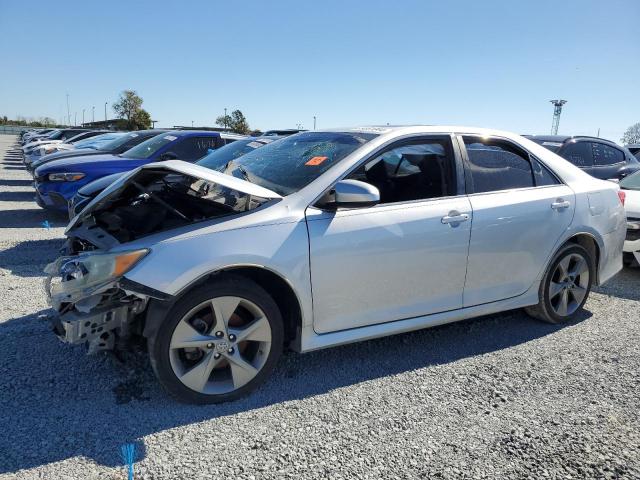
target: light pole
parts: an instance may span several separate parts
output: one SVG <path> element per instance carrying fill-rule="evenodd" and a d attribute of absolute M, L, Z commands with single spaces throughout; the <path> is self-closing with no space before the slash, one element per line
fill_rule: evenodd
<path fill-rule="evenodd" d="M 315 131 L 316 127 L 316 117 L 314 114 L 313 119 L 313 128 Z"/>
<path fill-rule="evenodd" d="M 95 122 L 95 106 L 92 106 L 92 123 Z"/>
<path fill-rule="evenodd" d="M 82 126 L 84 126 L 85 122 L 85 109 L 83 109 L 82 112 Z"/>
<path fill-rule="evenodd" d="M 105 118 L 105 122 L 107 122 L 107 106 L 108 102 L 105 102 L 104 107 Z"/>
<path fill-rule="evenodd" d="M 75 112 L 74 115 L 74 126 L 77 126 L 77 112 Z"/>
<path fill-rule="evenodd" d="M 70 116 L 69 99 L 69 95 L 67 92 L 66 96 L 67 110 L 67 123 L 70 124 Z"/>
<path fill-rule="evenodd" d="M 227 109 L 225 106 L 224 111 L 224 125 L 225 131 L 227 128 Z"/>
<path fill-rule="evenodd" d="M 193 129 L 194 123 L 193 119 L 191 122 L 193 124 L 191 125 Z"/>

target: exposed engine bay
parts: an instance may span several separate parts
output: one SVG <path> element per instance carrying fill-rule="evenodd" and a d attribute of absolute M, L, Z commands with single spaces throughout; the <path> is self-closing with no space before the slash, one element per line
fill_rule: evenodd
<path fill-rule="evenodd" d="M 86 344 L 91 352 L 115 349 L 118 344 L 134 335 L 142 334 L 144 315 L 150 300 L 167 301 L 170 296 L 129 280 L 124 275 L 129 268 L 148 254 L 151 249 L 143 248 L 110 251 L 114 247 L 156 233 L 222 217 L 236 215 L 253 210 L 280 195 L 244 180 L 202 167 L 179 161 L 172 161 L 144 167 L 112 184 L 70 222 L 66 232 L 68 238 L 66 254 L 47 266 L 45 287 L 50 303 L 58 314 L 52 321 L 55 331 L 63 341 L 74 344 Z"/>
<path fill-rule="evenodd" d="M 76 224 L 73 230 L 69 232 L 69 254 L 98 249 L 109 248 L 119 243 L 125 243 L 152 234 L 207 220 L 248 211 L 262 205 L 266 199 L 241 192 L 214 182 L 181 173 L 160 169 L 147 168 L 142 170 L 128 180 L 117 194 L 108 196 L 92 207 L 89 215 L 81 215 L 81 222 Z"/>

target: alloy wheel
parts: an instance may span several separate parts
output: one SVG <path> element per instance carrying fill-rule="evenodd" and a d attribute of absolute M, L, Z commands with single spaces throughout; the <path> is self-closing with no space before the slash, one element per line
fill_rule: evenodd
<path fill-rule="evenodd" d="M 561 317 L 566 317 L 571 315 L 580 307 L 588 292 L 589 284 L 589 265 L 587 260 L 581 255 L 577 253 L 570 253 L 560 260 L 557 264 L 551 277 L 548 287 L 548 299 L 555 314 Z"/>
<path fill-rule="evenodd" d="M 188 311 L 178 323 L 173 331 L 169 348 L 169 358 L 173 371 L 180 382 L 190 389 L 203 394 L 214 395 L 229 393 L 249 383 L 259 372 L 266 362 L 270 352 L 272 341 L 271 326 L 264 312 L 254 303 L 244 298 L 233 296 L 221 296 L 205 301 Z"/>

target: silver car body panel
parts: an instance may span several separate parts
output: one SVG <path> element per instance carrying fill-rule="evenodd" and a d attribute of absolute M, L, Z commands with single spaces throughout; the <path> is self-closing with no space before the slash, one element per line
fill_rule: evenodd
<path fill-rule="evenodd" d="M 545 148 L 518 135 L 489 129 L 414 126 L 335 129 L 331 131 L 372 131 L 380 134 L 300 190 L 242 215 L 159 233 L 114 247 L 112 251 L 148 248 L 152 251 L 126 274 L 126 278 L 172 296 L 179 296 L 204 277 L 214 272 L 246 266 L 268 269 L 287 281 L 298 299 L 302 315 L 300 334 L 293 346 L 300 352 L 392 334 L 538 303 L 538 286 L 546 267 L 558 247 L 578 233 L 593 236 L 600 252 L 598 280 L 602 284 L 622 267 L 622 248 L 625 232 L 625 215 L 617 195 L 618 185 L 593 178 Z M 454 133 L 504 137 L 529 151 L 554 172 L 564 185 L 541 187 L 377 206 L 331 213 L 313 207 L 315 200 L 369 155 L 397 140 L 421 135 Z M 439 220 L 454 210 L 469 217 L 454 227 Z M 92 206 L 126 182 L 126 177 L 114 183 L 80 213 L 90 212 Z M 189 165 L 188 175 L 204 175 L 197 166 Z M 558 210 L 551 206 L 559 200 L 568 205 Z M 222 181 L 220 174 L 212 173 L 212 181 Z M 248 188 L 241 179 L 235 187 Z M 158 168 L 161 163 L 141 168 Z"/>

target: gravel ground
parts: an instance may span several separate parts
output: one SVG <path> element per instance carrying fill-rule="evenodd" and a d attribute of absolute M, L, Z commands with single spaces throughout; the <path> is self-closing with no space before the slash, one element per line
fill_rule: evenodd
<path fill-rule="evenodd" d="M 579 321 L 562 327 L 539 323 L 516 311 L 418 332 L 302 355 L 286 354 L 271 380 L 251 397 L 226 405 L 198 407 L 179 404 L 167 397 L 155 382 L 144 354 L 128 354 L 124 364 L 110 354 L 87 357 L 82 348 L 60 344 L 50 332 L 46 319 L 49 313 L 42 288 L 42 269 L 60 247 L 65 217 L 43 212 L 32 200 L 32 186 L 16 152 L 15 137 L 0 135 L 0 338 L 0 478 L 103 479 L 124 478 L 119 449 L 125 443 L 137 443 L 136 479 L 194 478 L 640 478 L 640 328 L 638 324 L 640 300 L 640 269 L 627 269 L 591 296 Z"/>

